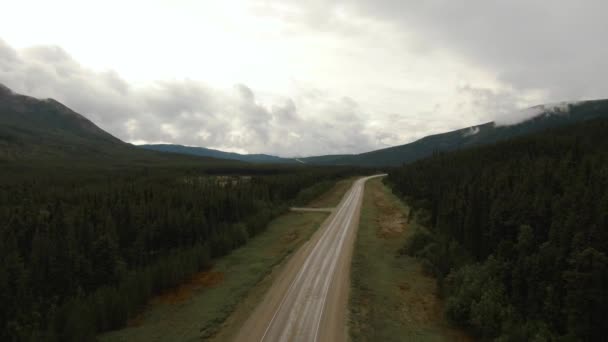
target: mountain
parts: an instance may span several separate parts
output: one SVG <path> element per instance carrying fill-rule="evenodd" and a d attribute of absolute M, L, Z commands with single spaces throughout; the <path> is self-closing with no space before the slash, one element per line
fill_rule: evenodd
<path fill-rule="evenodd" d="M 0 85 L 0 158 L 12 160 L 16 159 L 51 158 L 59 156 L 88 154 L 89 153 L 106 154 L 112 150 L 125 150 L 129 148 L 127 144 L 109 134 L 98 127 L 86 118 L 54 100 L 50 99 L 40 100 L 32 97 L 16 94 L 4 86 Z"/>
<path fill-rule="evenodd" d="M 297 158 L 299 162 L 307 164 L 315 164 L 322 165 L 333 164 L 331 165 L 339 164 L 345 159 L 351 158 L 356 155 L 343 154 L 338 155 L 328 155 L 316 156 Z"/>
<path fill-rule="evenodd" d="M 568 104 L 541 106 L 533 108 L 539 115 L 516 125 L 498 125 L 492 122 L 445 133 L 428 136 L 411 143 L 354 155 L 330 155 L 301 158 L 284 158 L 263 154 L 239 154 L 204 148 L 175 145 L 144 145 L 140 148 L 124 142 L 101 129 L 88 119 L 53 99 L 39 99 L 17 94 L 0 84 L 0 162 L 41 160 L 58 162 L 63 160 L 130 164 L 137 163 L 198 163 L 202 161 L 209 163 L 243 162 L 256 163 L 328 165 L 346 165 L 372 167 L 396 166 L 430 156 L 437 151 L 449 151 L 488 144 L 556 127 L 601 117 L 608 117 L 608 99 Z"/>
<path fill-rule="evenodd" d="M 57 165 L 68 164 L 73 165 L 74 162 L 84 162 L 96 165 L 122 165 L 172 163 L 185 163 L 197 165 L 201 162 L 210 163 L 227 163 L 222 160 L 164 153 L 144 150 L 122 141 L 103 130 L 86 118 L 57 101 L 52 99 L 39 99 L 15 93 L 0 83 L 0 162 L 25 165 L 41 161 Z"/>
<path fill-rule="evenodd" d="M 510 125 L 499 125 L 493 122 L 440 134 L 428 136 L 414 142 L 407 144 L 354 155 L 342 155 L 309 157 L 298 159 L 304 163 L 322 165 L 353 165 L 369 167 L 397 166 L 427 157 L 438 151 L 451 151 L 474 146 L 484 145 L 552 128 L 589 120 L 601 117 L 608 117 L 608 100 L 596 100 L 569 104 L 548 105 L 538 106 L 531 109 L 541 113 L 532 118 L 518 124 Z"/>
<path fill-rule="evenodd" d="M 149 150 L 199 156 L 208 157 L 231 160 L 235 160 L 253 163 L 263 163 L 286 164 L 293 164 L 298 163 L 295 159 L 289 158 L 285 158 L 264 154 L 243 154 L 228 152 L 200 147 L 194 147 L 170 144 L 149 144 L 145 145 L 139 145 L 139 147 Z"/>

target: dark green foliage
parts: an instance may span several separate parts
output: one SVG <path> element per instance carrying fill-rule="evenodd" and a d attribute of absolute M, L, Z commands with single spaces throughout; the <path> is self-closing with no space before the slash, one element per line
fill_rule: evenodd
<path fill-rule="evenodd" d="M 339 178 L 352 175 L 353 170 L 334 168 L 273 168 L 225 169 L 213 168 L 205 173 L 196 169 L 173 167 L 147 169 L 123 168 L 112 171 L 73 164 L 72 169 L 64 174 L 55 168 L 48 172 L 40 162 L 18 174 L 10 169 L 2 170 L 0 184 L 0 313 L 0 341 L 42 340 L 53 341 L 90 341 L 99 332 L 124 326 L 128 318 L 136 314 L 151 296 L 177 285 L 211 264 L 212 258 L 224 255 L 264 229 L 269 221 L 284 211 L 289 205 L 308 200 L 326 190 Z M 227 175 L 213 175 L 224 171 L 232 173 Z"/>
<path fill-rule="evenodd" d="M 285 158 L 264 154 L 242 154 L 231 152 L 227 152 L 201 147 L 195 147 L 171 144 L 151 144 L 149 145 L 139 145 L 138 147 L 149 150 L 163 152 L 167 152 L 190 155 L 215 158 L 240 161 L 254 163 L 294 164 L 299 163 L 299 162 L 292 158 Z"/>
<path fill-rule="evenodd" d="M 551 109 L 529 120 L 515 125 L 505 126 L 499 126 L 492 123 L 487 123 L 471 128 L 465 128 L 450 132 L 428 136 L 414 142 L 402 145 L 354 155 L 334 155 L 300 158 L 306 163 L 322 165 L 353 165 L 369 167 L 377 167 L 398 166 L 428 157 L 439 151 L 444 152 L 485 145 L 528 134 L 541 131 L 549 128 L 562 126 L 591 119 L 608 117 L 608 100 L 597 100 L 568 105 L 568 112 L 563 112 L 563 109 Z"/>
<path fill-rule="evenodd" d="M 53 99 L 42 100 L 14 93 L 0 83 L 0 170 L 9 169 L 20 171 L 35 163 L 38 171 L 41 166 L 57 168 L 63 168 L 68 163 L 89 164 L 99 169 L 122 167 L 135 165 L 165 167 L 169 164 L 173 166 L 178 165 L 196 167 L 203 161 L 207 167 L 213 164 L 217 166 L 238 167 L 242 163 L 211 158 L 189 156 L 145 150 L 119 140 L 103 130 L 86 118 Z M 39 164 L 43 160 L 45 165 Z"/>
<path fill-rule="evenodd" d="M 434 156 L 395 170 L 387 178 L 395 193 L 406 198 L 431 229 L 416 234 L 405 248 L 405 252 L 425 259 L 429 267 L 438 277 L 447 302 L 446 313 L 453 321 L 465 326 L 484 340 L 517 341 L 531 340 L 600 341 L 608 334 L 608 131 L 608 120 L 595 120 L 489 146 Z"/>
<path fill-rule="evenodd" d="M 302 204 L 329 188 L 338 178 L 353 175 L 354 169 L 266 165 L 253 166 L 241 162 L 148 151 L 123 142 L 97 127 L 90 121 L 54 100 L 42 100 L 15 94 L 0 84 L 0 341 L 94 341 L 96 333 L 124 326 L 128 318 L 137 313 L 150 297 L 176 285 L 209 266 L 213 258 L 226 254 L 263 230 L 270 221 L 292 204 Z"/>

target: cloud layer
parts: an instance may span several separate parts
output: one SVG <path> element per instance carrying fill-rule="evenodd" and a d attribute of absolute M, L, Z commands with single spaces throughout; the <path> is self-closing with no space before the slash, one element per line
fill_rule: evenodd
<path fill-rule="evenodd" d="M 333 99 L 318 91 L 302 91 L 293 98 L 276 98 L 272 105 L 262 105 L 253 90 L 241 83 L 229 89 L 217 89 L 195 80 L 165 80 L 139 86 L 130 84 L 113 72 L 96 72 L 83 67 L 61 48 L 54 46 L 40 46 L 17 51 L 0 40 L 0 81 L 17 92 L 45 98 L 55 98 L 91 119 L 103 128 L 122 139 L 135 142 L 166 142 L 254 153 L 274 153 L 287 156 L 364 151 L 384 146 L 370 136 L 364 115 L 356 102 L 348 98 Z"/>
<path fill-rule="evenodd" d="M 503 1 L 469 0 L 462 2 L 447 0 L 352 0 L 342 1 L 331 6 L 322 1 L 301 2 L 293 0 L 289 2 L 302 13 L 300 19 L 307 22 L 310 27 L 323 27 L 322 23 L 340 24 L 336 17 L 345 12 L 355 16 L 384 23 L 390 23 L 407 38 L 420 55 L 443 51 L 447 51 L 487 70 L 496 75 L 498 80 L 520 91 L 528 90 L 543 91 L 550 102 L 588 98 L 607 97 L 608 85 L 604 80 L 608 69 L 608 45 L 604 43 L 608 29 L 608 21 L 604 19 L 608 10 L 608 2 L 601 0 L 562 1 L 558 3 L 550 0 L 517 0 Z M 276 1 L 264 1 L 277 4 Z"/>
<path fill-rule="evenodd" d="M 133 142 L 167 142 L 246 152 L 298 156 L 334 153 L 356 153 L 409 142 L 423 136 L 491 121 L 508 124 L 523 120 L 536 112 L 521 109 L 539 104 L 607 97 L 608 44 L 603 44 L 608 28 L 604 15 L 608 10 L 608 2 L 597 0 L 570 1 L 558 4 L 548 0 L 521 0 L 503 1 L 469 0 L 463 3 L 446 0 L 346 0 L 340 1 L 306 0 L 232 0 L 219 3 L 197 2 L 123 2 L 112 0 L 95 9 L 104 13 L 92 16 L 88 7 L 69 0 L 58 0 L 47 6 L 26 0 L 10 5 L 0 16 L 0 29 L 17 49 L 0 40 L 0 81 L 18 92 L 39 97 L 53 97 L 83 114 L 119 138 Z M 48 17 L 42 10 L 32 14 L 31 6 L 44 7 L 48 10 L 71 8 Z M 19 19 L 31 13 L 39 25 L 23 27 Z M 149 15 L 133 17 L 145 5 Z M 106 16 L 114 16 L 113 26 L 106 26 Z M 69 19 L 61 16 L 76 11 Z M 74 31 L 74 18 L 80 28 Z M 41 40 L 52 45 L 37 45 Z"/>

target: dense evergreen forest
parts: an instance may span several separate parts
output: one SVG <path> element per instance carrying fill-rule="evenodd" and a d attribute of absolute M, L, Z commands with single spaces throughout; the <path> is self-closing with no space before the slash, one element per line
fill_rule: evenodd
<path fill-rule="evenodd" d="M 0 171 L 0 324 L 0 341 L 92 341 L 96 333 L 124 326 L 128 318 L 137 313 L 151 296 L 176 285 L 211 264 L 213 258 L 227 253 L 264 229 L 269 221 L 281 213 L 291 204 L 302 204 L 330 187 L 339 178 L 352 174 L 353 169 L 252 166 L 241 165 L 238 169 L 216 167 L 212 170 L 177 168 L 132 168 L 106 169 L 33 166 L 29 168 L 8 167 Z"/>
<path fill-rule="evenodd" d="M 417 233 L 404 248 L 404 252 L 423 258 L 427 267 L 436 274 L 447 302 L 446 313 L 450 319 L 466 327 L 482 340 L 517 341 L 603 341 L 608 334 L 608 120 L 596 120 L 484 147 L 444 154 L 437 153 L 432 157 L 394 170 L 386 180 L 396 193 L 407 201 L 429 229 Z"/>

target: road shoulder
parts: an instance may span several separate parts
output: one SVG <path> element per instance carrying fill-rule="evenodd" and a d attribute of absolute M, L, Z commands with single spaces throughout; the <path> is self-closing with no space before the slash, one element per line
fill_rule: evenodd
<path fill-rule="evenodd" d="M 260 309 L 259 305 L 267 296 L 268 290 L 273 286 L 278 286 L 281 284 L 290 284 L 285 279 L 293 278 L 294 274 L 299 270 L 300 263 L 305 257 L 314 244 L 319 236 L 319 229 L 317 229 L 308 240 L 283 259 L 283 261 L 272 268 L 271 272 L 264 277 L 248 294 L 241 302 L 235 310 L 225 321 L 217 333 L 211 340 L 215 342 L 231 341 L 241 332 L 244 325 L 250 323 L 248 319 L 250 318 L 256 309 Z M 333 188 L 308 204 L 304 213 L 322 213 L 326 215 L 325 224 L 329 221 L 334 213 L 329 207 L 336 207 L 350 188 L 357 177 L 350 178 L 338 181 Z M 278 300 L 282 298 L 274 298 Z"/>
<path fill-rule="evenodd" d="M 468 341 L 467 337 L 459 331 L 451 327 L 444 318 L 442 304 L 437 295 L 437 285 L 432 277 L 425 275 L 419 262 L 415 259 L 400 255 L 399 250 L 417 226 L 415 221 L 408 222 L 409 208 L 392 194 L 379 178 L 367 182 L 363 202 L 359 227 L 352 264 L 349 326 L 350 336 L 353 341 L 401 341 L 405 340 L 426 341 Z"/>
<path fill-rule="evenodd" d="M 224 257 L 215 260 L 213 268 L 195 275 L 192 280 L 160 296 L 153 298 L 145 310 L 131 321 L 128 327 L 100 335 L 100 341 L 199 341 L 202 337 L 207 340 L 222 341 L 230 340 L 232 335 L 251 313 L 287 262 L 292 254 L 308 241 L 331 213 L 326 210 L 309 212 L 289 212 L 272 221 L 265 231 L 253 238 L 246 244 Z M 334 187 L 310 203 L 311 206 L 336 206 L 352 182 L 352 178 L 336 182 Z"/>

